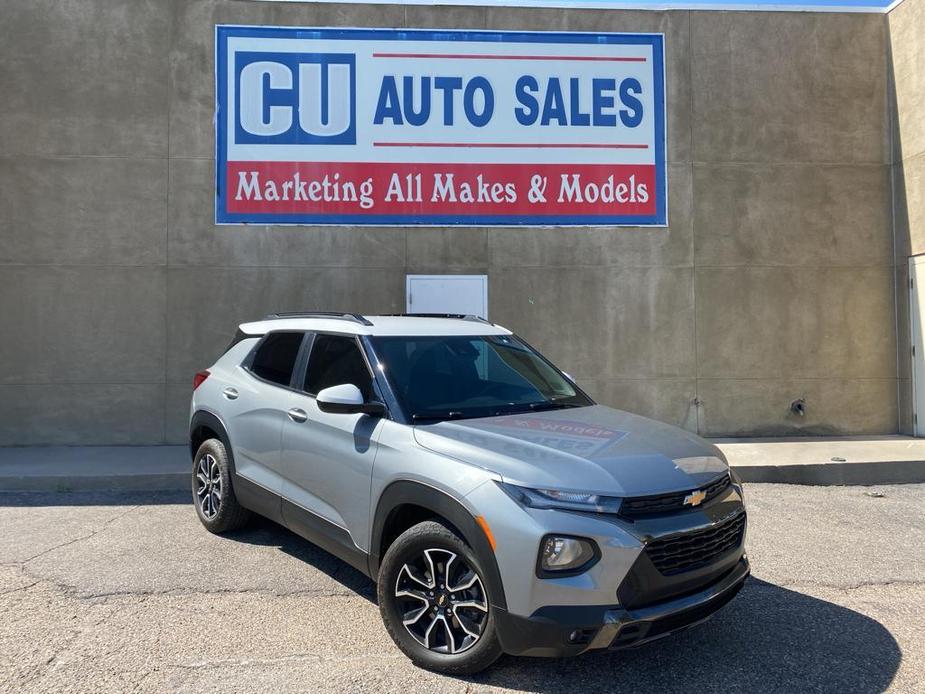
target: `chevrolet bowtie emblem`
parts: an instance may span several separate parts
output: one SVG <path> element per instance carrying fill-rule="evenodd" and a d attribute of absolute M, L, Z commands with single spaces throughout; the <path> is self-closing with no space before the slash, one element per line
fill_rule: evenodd
<path fill-rule="evenodd" d="M 702 490 L 696 490 L 685 497 L 683 501 L 683 505 L 697 506 L 703 502 L 706 497 L 706 493 Z"/>

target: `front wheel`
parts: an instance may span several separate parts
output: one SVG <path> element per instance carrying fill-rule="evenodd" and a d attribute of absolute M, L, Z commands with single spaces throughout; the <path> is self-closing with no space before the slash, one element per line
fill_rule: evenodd
<path fill-rule="evenodd" d="M 454 674 L 471 674 L 489 667 L 501 654 L 488 593 L 483 578 L 481 563 L 471 548 L 451 530 L 436 521 L 427 521 L 412 527 L 395 540 L 386 553 L 378 576 L 378 599 L 383 621 L 394 642 L 416 665 L 432 670 Z"/>

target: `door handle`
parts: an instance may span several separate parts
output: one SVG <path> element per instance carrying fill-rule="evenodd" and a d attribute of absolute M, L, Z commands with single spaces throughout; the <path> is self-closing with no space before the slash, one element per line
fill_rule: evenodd
<path fill-rule="evenodd" d="M 221 392 L 227 399 L 232 400 L 237 399 L 239 395 L 238 391 L 232 387 L 227 387 Z"/>
<path fill-rule="evenodd" d="M 292 421 L 301 423 L 307 421 L 308 417 L 306 412 L 304 410 L 297 408 L 293 408 L 288 410 L 287 414 Z"/>

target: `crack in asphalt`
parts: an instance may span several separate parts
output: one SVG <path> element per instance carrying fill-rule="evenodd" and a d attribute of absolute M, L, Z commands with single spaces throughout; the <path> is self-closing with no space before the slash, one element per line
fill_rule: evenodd
<path fill-rule="evenodd" d="M 18 683 L 20 686 L 20 691 L 25 691 L 27 685 L 38 680 L 59 657 L 63 653 L 70 651 L 72 644 L 78 640 L 82 634 L 83 629 L 68 629 L 63 642 L 43 663 L 37 662 L 23 671 L 22 678 Z"/>
<path fill-rule="evenodd" d="M 64 595 L 81 601 L 102 604 L 118 602 L 122 598 L 142 599 L 153 597 L 227 595 L 255 595 L 275 598 L 298 597 L 323 599 L 328 598 L 348 598 L 355 597 L 367 599 L 363 594 L 348 590 L 343 591 L 324 589 L 273 590 L 260 587 L 228 588 L 175 587 L 160 590 L 142 588 L 100 592 L 84 592 L 77 586 L 62 583 L 28 570 L 24 565 L 30 560 L 21 563 L 5 565 L 20 568 L 26 575 L 35 580 L 25 585 L 1 591 L 0 596 L 26 591 L 44 582 L 57 589 Z M 845 585 L 814 581 L 786 582 L 748 583 L 747 590 L 764 590 L 778 588 L 797 590 L 832 590 L 848 593 L 866 588 L 917 587 L 925 586 L 925 580 L 889 579 L 865 581 Z M 76 539 L 57 546 L 58 548 L 75 543 Z M 35 556 L 39 556 L 56 548 L 52 548 Z M 107 525 L 117 519 L 108 520 Z M 82 538 L 87 540 L 92 534 Z"/>
<path fill-rule="evenodd" d="M 848 592 L 871 587 L 885 587 L 896 586 L 908 587 L 925 586 L 925 580 L 889 579 L 880 581 L 876 580 L 866 581 L 845 585 L 823 582 L 778 582 L 766 581 L 766 585 L 758 584 L 747 584 L 746 588 L 753 590 L 772 589 L 777 587 L 796 590 L 805 589 L 827 589 Z M 755 576 L 760 580 L 765 581 L 759 576 Z"/>
<path fill-rule="evenodd" d="M 361 594 L 351 591 L 341 591 L 322 589 L 301 589 L 289 591 L 268 590 L 260 587 L 238 588 L 204 588 L 192 587 L 170 588 L 161 590 L 153 589 L 131 589 L 93 593 L 83 592 L 78 587 L 60 582 L 47 577 L 37 575 L 24 567 L 16 565 L 25 574 L 34 580 L 29 584 L 0 592 L 0 596 L 26 590 L 41 584 L 46 584 L 54 588 L 63 596 L 85 602 L 100 604 L 116 603 L 121 598 L 131 598 L 142 600 L 152 597 L 225 595 L 256 595 L 274 598 L 299 597 L 322 598 L 354 597 L 365 598 Z"/>
<path fill-rule="evenodd" d="M 400 653 L 388 654 L 384 653 L 370 653 L 353 655 L 333 656 L 327 656 L 309 653 L 298 653 L 273 658 L 253 659 L 221 659 L 202 661 L 196 661 L 189 663 L 174 663 L 173 667 L 189 670 L 214 668 L 219 667 L 244 667 L 273 665 L 278 663 L 307 661 L 324 662 L 348 662 L 368 660 L 404 660 L 405 656 Z"/>
<path fill-rule="evenodd" d="M 0 596 L 7 595 L 18 592 L 24 591 L 37 585 L 41 580 L 36 580 L 24 586 L 20 586 L 11 589 L 0 591 Z"/>
<path fill-rule="evenodd" d="M 295 597 L 304 597 L 311 598 L 358 597 L 365 600 L 366 596 L 356 591 L 315 588 L 288 590 L 275 590 L 256 586 L 244 588 L 223 588 L 179 587 L 160 589 L 141 588 L 99 592 L 86 592 L 76 585 L 64 583 L 30 570 L 24 562 L 0 565 L 18 569 L 33 581 L 29 584 L 0 592 L 0 596 L 26 590 L 42 584 L 48 584 L 64 596 L 84 602 L 100 604 L 116 603 L 120 598 L 131 598 L 142 600 L 149 597 L 172 596 L 243 595 L 252 594 L 276 598 Z M 62 547 L 74 541 L 58 545 Z"/>
<path fill-rule="evenodd" d="M 153 590 L 145 589 L 107 592 L 99 593 L 83 593 L 75 589 L 65 591 L 71 596 L 79 600 L 105 602 L 112 598 L 133 597 L 184 596 L 203 595 L 241 595 L 254 594 L 271 597 L 315 597 L 319 598 L 338 597 L 363 597 L 356 593 L 350 592 L 331 591 L 322 589 L 308 589 L 289 591 L 275 591 L 255 587 L 251 588 L 217 588 L 213 589 L 191 588 L 176 588 L 161 590 Z"/>
<path fill-rule="evenodd" d="M 836 587 L 836 589 L 848 592 L 870 587 L 888 587 L 893 586 L 912 587 L 925 586 L 925 581 L 913 580 L 909 580 L 897 579 L 899 580 L 879 581 L 868 581 L 850 585 Z"/>
<path fill-rule="evenodd" d="M 57 550 L 85 540 L 91 539 L 108 528 L 108 526 L 141 507 L 140 505 L 131 507 L 123 511 L 106 521 L 99 527 L 87 534 L 58 544 L 46 549 L 19 562 L 13 562 L 6 565 L 18 565 L 23 567 L 28 563 L 34 560 Z"/>

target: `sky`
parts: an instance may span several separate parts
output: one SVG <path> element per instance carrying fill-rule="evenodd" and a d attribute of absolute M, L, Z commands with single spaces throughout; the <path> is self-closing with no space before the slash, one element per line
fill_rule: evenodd
<path fill-rule="evenodd" d="M 646 2 L 642 0 L 636 3 L 631 0 L 622 0 L 621 4 L 638 4 L 644 6 L 652 4 L 689 7 L 722 5 L 737 6 L 749 6 L 796 7 L 841 8 L 845 7 L 880 10 L 884 9 L 892 4 L 893 0 L 690 0 L 678 1 L 666 0 L 662 2 Z"/>
<path fill-rule="evenodd" d="M 747 9 L 762 8 L 786 10 L 787 9 L 865 11 L 880 12 L 896 4 L 898 0 L 477 0 L 472 4 L 489 4 L 531 6 L 580 7 L 600 7 L 658 9 L 680 9 L 703 8 L 732 9 L 738 8 Z M 438 0 L 427 4 L 460 4 L 458 0 Z M 417 5 L 425 0 L 409 0 Z M 388 2 L 392 0 L 372 0 L 376 2 Z"/>

